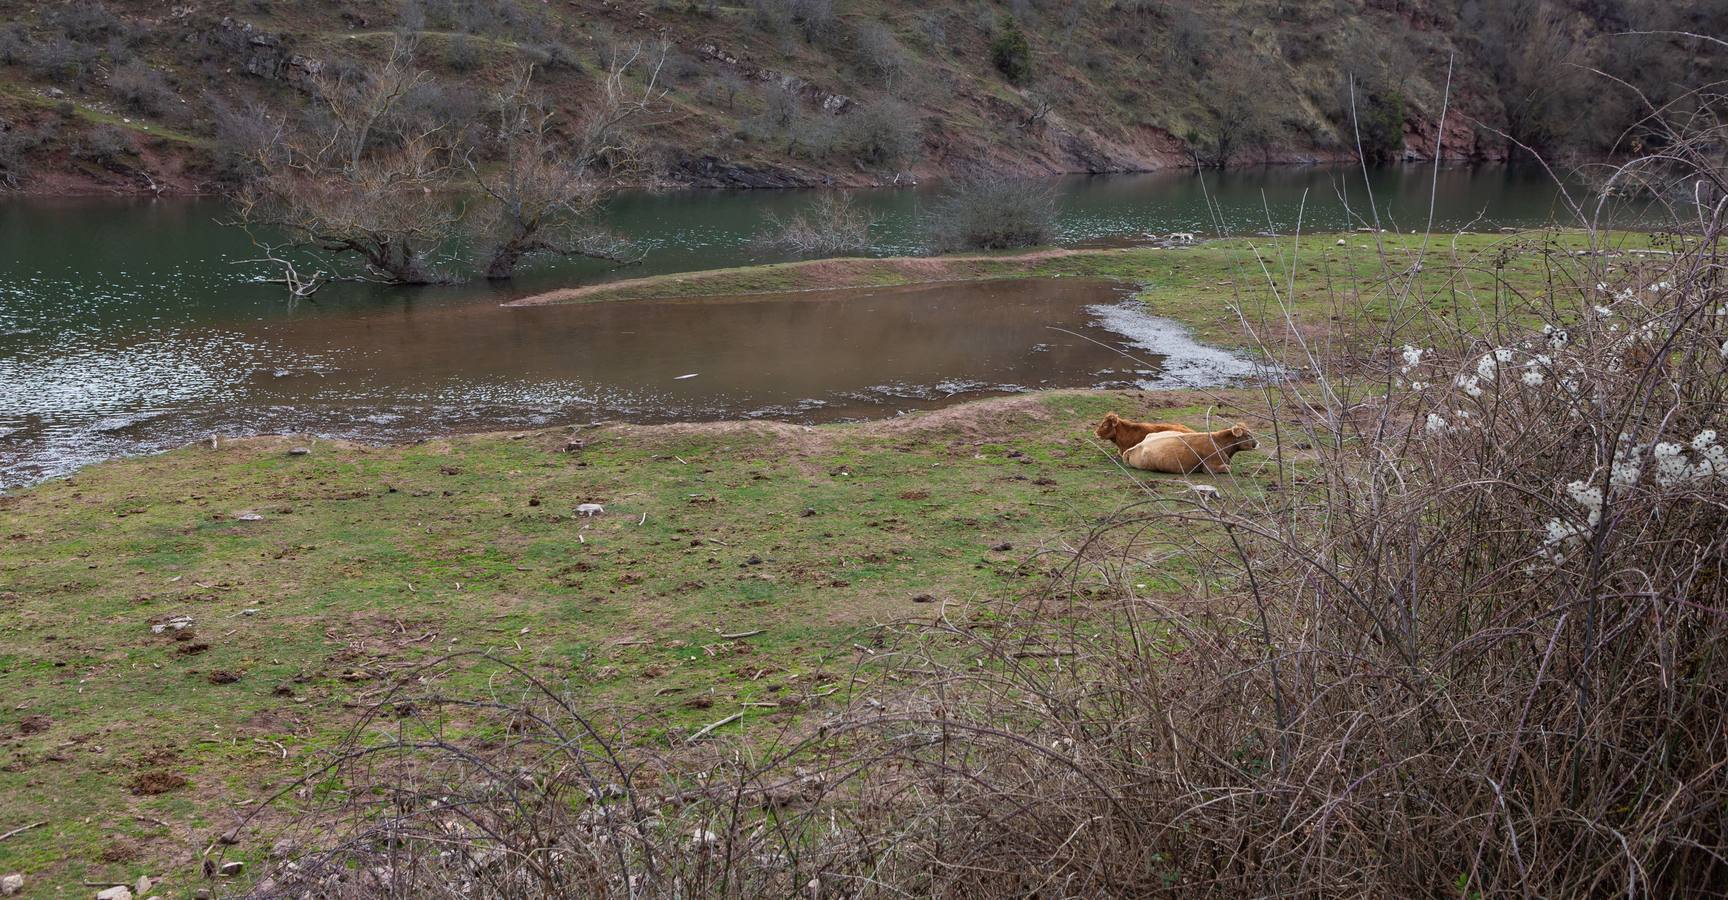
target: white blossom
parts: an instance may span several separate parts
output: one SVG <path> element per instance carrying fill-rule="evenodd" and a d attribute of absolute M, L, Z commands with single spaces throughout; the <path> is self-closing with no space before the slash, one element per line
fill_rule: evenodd
<path fill-rule="evenodd" d="M 1642 470 L 1643 445 L 1633 443 L 1629 435 L 1622 434 L 1613 459 L 1610 474 L 1610 485 L 1614 488 L 1624 488 L 1636 485 L 1641 478 Z"/>
<path fill-rule="evenodd" d="M 1720 445 L 1712 445 L 1703 452 L 1704 460 L 1694 467 L 1694 474 L 1696 478 L 1703 479 L 1713 474 L 1720 480 L 1728 483 L 1728 449 Z"/>
<path fill-rule="evenodd" d="M 1521 377 L 1523 382 L 1527 385 L 1533 387 L 1539 386 L 1543 384 L 1545 380 L 1545 376 L 1540 369 L 1533 367 L 1525 369 Z"/>
<path fill-rule="evenodd" d="M 1546 533 L 1545 544 L 1557 544 L 1575 537 L 1579 536 L 1579 529 L 1574 525 L 1556 518 L 1549 520 L 1546 524 Z"/>
<path fill-rule="evenodd" d="M 1483 355 L 1476 366 L 1477 378 L 1486 381 L 1491 381 L 1496 378 L 1497 368 L 1496 357 L 1492 355 Z"/>
<path fill-rule="evenodd" d="M 1683 445 L 1671 442 L 1660 442 L 1655 445 L 1654 452 L 1656 464 L 1656 479 L 1659 485 L 1666 487 L 1688 480 L 1691 475 L 1691 468 L 1683 455 Z"/>
<path fill-rule="evenodd" d="M 1588 525 L 1594 528 L 1600 521 L 1604 500 L 1602 490 L 1583 481 L 1574 481 L 1567 486 L 1567 491 L 1572 500 L 1586 510 Z"/>
<path fill-rule="evenodd" d="M 1450 427 L 1448 421 L 1443 417 L 1435 413 L 1429 413 L 1426 418 L 1425 429 L 1428 433 L 1433 434 L 1445 433 Z"/>
<path fill-rule="evenodd" d="M 1402 347 L 1401 353 L 1404 363 L 1402 367 L 1402 372 L 1406 374 L 1421 364 L 1424 351 L 1407 344 Z"/>
<path fill-rule="evenodd" d="M 1479 378 L 1475 376 L 1461 376 L 1456 377 L 1455 382 L 1456 386 L 1463 390 L 1466 395 L 1473 397 L 1480 397 L 1483 393 L 1479 385 Z"/>

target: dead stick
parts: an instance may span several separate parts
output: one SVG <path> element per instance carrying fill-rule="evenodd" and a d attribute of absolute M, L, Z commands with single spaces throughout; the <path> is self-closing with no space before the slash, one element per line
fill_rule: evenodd
<path fill-rule="evenodd" d="M 19 827 L 0 835 L 0 841 L 4 841 L 14 836 L 35 828 L 45 825 L 47 821 L 39 821 Z"/>
<path fill-rule="evenodd" d="M 708 734 L 716 729 L 744 717 L 744 712 L 740 711 L 704 727 L 687 738 L 687 743 L 693 743 L 708 735 Z"/>

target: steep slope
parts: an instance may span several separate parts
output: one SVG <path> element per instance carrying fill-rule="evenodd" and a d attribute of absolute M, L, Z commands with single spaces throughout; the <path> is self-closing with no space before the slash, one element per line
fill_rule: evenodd
<path fill-rule="evenodd" d="M 1615 130 L 1637 112 L 1624 100 L 1606 101 L 1606 80 L 1582 88 L 1580 61 L 1643 77 L 1667 93 L 1714 76 L 1722 66 L 1705 41 L 1671 35 L 1610 39 L 1603 35 L 1632 28 L 1719 33 L 1728 15 L 1705 3 L 1660 4 L 1646 0 L 1470 0 L 1424 4 L 1407 0 L 1021 0 L 928 5 L 907 0 L 749 0 L 745 6 L 637 0 L 409 0 L 402 2 L 204 0 L 169 6 L 146 0 L 5 1 L 0 30 L 0 184 L 33 192 L 209 190 L 233 175 L 267 116 L 290 116 L 305 108 L 318 78 L 362 70 L 400 40 L 415 41 L 417 62 L 434 77 L 413 99 L 415 115 L 459 125 L 483 121 L 488 99 L 521 64 L 537 65 L 536 80 L 575 123 L 611 65 L 637 51 L 663 61 L 657 83 L 665 92 L 652 115 L 635 123 L 629 180 L 719 186 L 889 183 L 980 168 L 1030 174 L 1351 159 L 1358 149 L 1375 158 L 1428 158 L 1452 75 L 1443 156 L 1456 159 L 1504 158 L 1515 137 L 1546 149 L 1609 150 Z"/>

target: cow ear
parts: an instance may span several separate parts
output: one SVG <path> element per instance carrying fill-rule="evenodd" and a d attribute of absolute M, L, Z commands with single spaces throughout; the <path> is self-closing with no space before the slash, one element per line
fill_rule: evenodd
<path fill-rule="evenodd" d="M 1244 423 L 1238 422 L 1232 428 L 1232 433 L 1238 437 L 1244 437 L 1248 435 L 1249 431 L 1247 427 Z"/>

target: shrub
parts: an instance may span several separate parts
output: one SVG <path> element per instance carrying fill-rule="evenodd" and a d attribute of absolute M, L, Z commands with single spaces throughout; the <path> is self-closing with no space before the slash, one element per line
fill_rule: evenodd
<path fill-rule="evenodd" d="M 830 191 L 822 193 L 808 209 L 799 212 L 783 223 L 770 214 L 767 231 L 758 238 L 760 242 L 785 251 L 802 255 L 831 255 L 863 252 L 871 247 L 871 230 L 875 223 L 874 216 L 856 206 L 845 192 Z"/>
<path fill-rule="evenodd" d="M 512 0 L 414 0 L 402 9 L 399 20 L 406 25 L 438 31 L 451 31 L 505 38 L 526 39 L 546 36 L 554 30 L 554 21 L 535 4 L 525 7 Z"/>
<path fill-rule="evenodd" d="M 214 123 L 213 155 L 215 178 L 232 186 L 244 184 L 262 174 L 261 161 L 275 137 L 275 126 L 268 111 L 256 105 L 234 106 L 214 95 L 206 98 L 212 111 Z"/>
<path fill-rule="evenodd" d="M 83 43 L 92 43 L 106 40 L 112 37 L 125 37 L 128 32 L 125 22 L 109 10 L 98 0 L 74 0 L 71 2 L 56 6 L 44 15 L 44 22 L 59 31 L 68 39 Z"/>
<path fill-rule="evenodd" d="M 847 152 L 856 160 L 870 166 L 884 167 L 899 165 L 915 159 L 921 150 L 922 134 L 916 111 L 902 102 L 890 98 L 866 104 L 843 118 L 841 141 Z"/>
<path fill-rule="evenodd" d="M 1005 15 L 998 20 L 997 32 L 990 45 L 991 63 L 1011 84 L 1023 84 L 1031 78 L 1031 51 L 1026 37 L 1013 18 Z"/>
<path fill-rule="evenodd" d="M 907 54 L 890 28 L 879 22 L 867 22 L 857 27 L 851 45 L 851 54 L 861 72 L 878 83 L 893 83 L 903 74 L 908 64 Z"/>
<path fill-rule="evenodd" d="M 795 28 L 806 41 L 817 44 L 826 43 L 838 34 L 839 18 L 835 10 L 833 0 L 751 0 L 750 6 L 753 21 L 759 29 L 772 34 L 779 34 Z"/>
<path fill-rule="evenodd" d="M 140 61 L 135 60 L 115 69 L 108 79 L 108 87 L 127 109 L 144 115 L 160 116 L 177 106 L 178 99 L 161 72 Z"/>
<path fill-rule="evenodd" d="M 937 252 L 1028 247 L 1048 243 L 1055 237 L 1056 203 L 1054 190 L 1048 183 L 1023 181 L 1003 177 L 977 176 L 963 179 L 948 187 L 936 200 L 926 217 L 925 226 L 929 247 Z"/>
<path fill-rule="evenodd" d="M 485 52 L 478 42 L 466 35 L 459 34 L 452 37 L 445 46 L 443 56 L 444 65 L 455 72 L 464 73 L 473 71 L 483 66 L 486 59 Z"/>
<path fill-rule="evenodd" d="M 1373 160 L 1394 160 L 1401 157 L 1405 148 L 1405 101 L 1400 93 L 1393 91 L 1382 94 L 1371 94 L 1359 108 L 1358 118 L 1363 153 Z"/>
<path fill-rule="evenodd" d="M 389 125 L 401 133 L 412 133 L 432 127 L 443 127 L 453 133 L 463 132 L 482 119 L 486 109 L 485 100 L 478 92 L 461 84 L 455 84 L 438 81 L 425 81 L 410 88 L 390 111 Z"/>
<path fill-rule="evenodd" d="M 111 168 L 119 168 L 136 151 L 129 133 L 116 126 L 103 124 L 95 126 L 84 132 L 73 144 L 72 153 L 75 158 Z"/>
<path fill-rule="evenodd" d="M 571 47 L 559 41 L 553 41 L 530 46 L 524 50 L 532 59 L 544 69 L 554 71 L 581 71 L 583 67 L 579 57 Z"/>
<path fill-rule="evenodd" d="M 64 85 L 73 86 L 82 84 L 94 70 L 100 59 L 100 51 L 96 48 L 60 37 L 34 45 L 25 64 L 34 77 Z"/>
<path fill-rule="evenodd" d="M 13 65 L 27 62 L 30 57 L 32 42 L 28 29 L 20 22 L 11 22 L 0 28 L 0 64 Z"/>
<path fill-rule="evenodd" d="M 742 131 L 753 140 L 765 143 L 781 143 L 786 154 L 810 159 L 819 158 L 833 151 L 837 138 L 834 118 L 821 114 L 812 115 L 805 109 L 795 85 L 768 87 L 761 98 L 761 107 L 742 121 Z"/>
<path fill-rule="evenodd" d="M 16 190 L 28 176 L 31 170 L 29 157 L 42 143 L 40 135 L 12 124 L 0 131 L 0 184 Z"/>
<path fill-rule="evenodd" d="M 924 46 L 932 52 L 946 52 L 949 48 L 949 40 L 947 28 L 948 13 L 943 10 L 932 10 L 924 13 L 920 18 L 918 34 Z"/>

